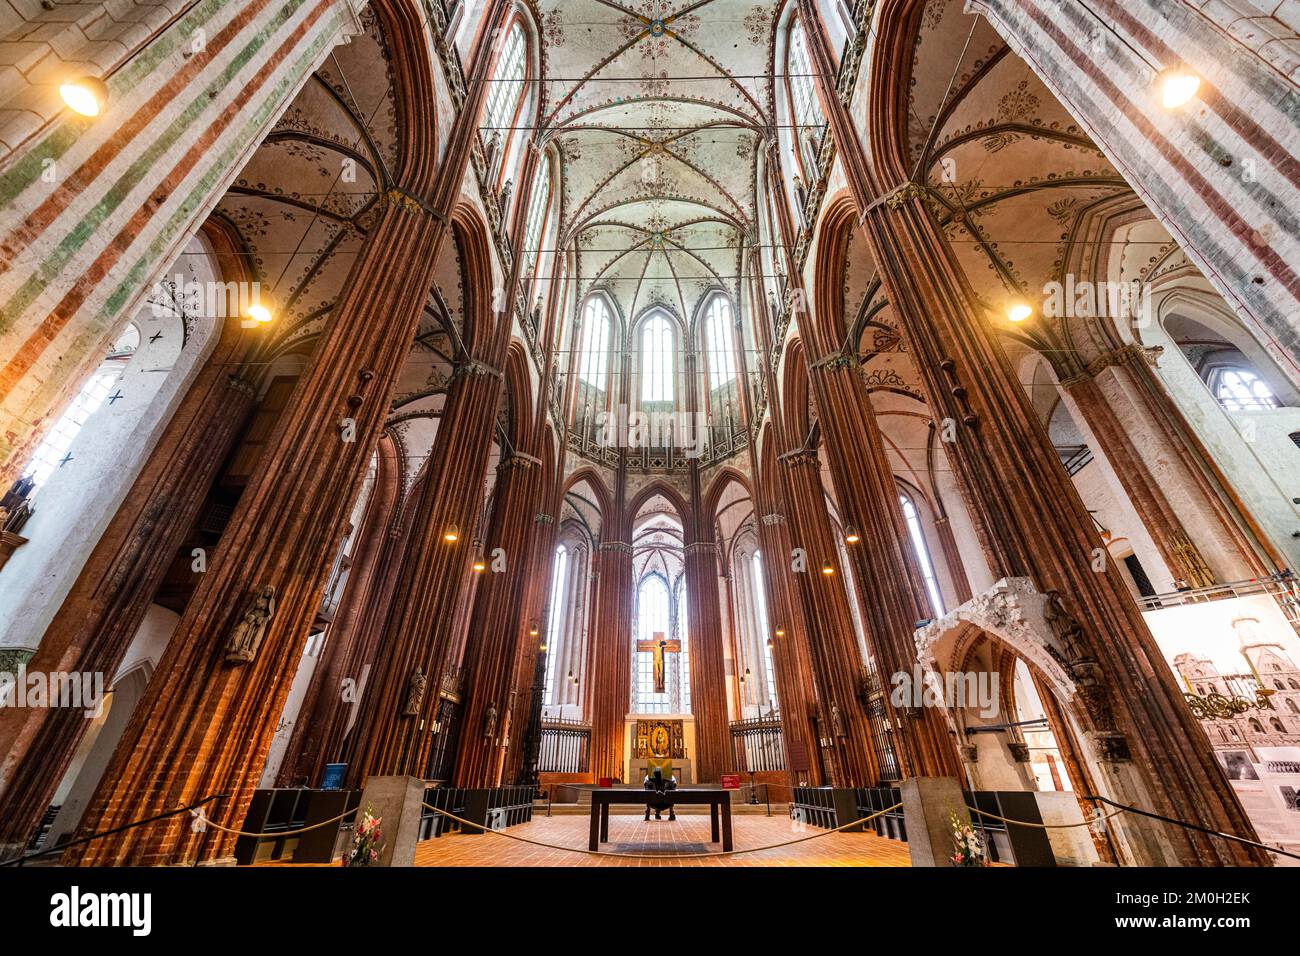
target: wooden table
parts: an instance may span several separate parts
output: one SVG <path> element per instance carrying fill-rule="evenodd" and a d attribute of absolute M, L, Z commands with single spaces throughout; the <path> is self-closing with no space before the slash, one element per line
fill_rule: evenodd
<path fill-rule="evenodd" d="M 600 788 L 591 791 L 592 802 L 589 845 L 589 850 L 596 851 L 600 842 L 608 842 L 609 809 L 612 804 L 629 804 L 643 807 L 652 802 L 677 805 L 692 804 L 706 804 L 710 805 L 711 842 L 719 843 L 720 831 L 723 852 L 733 850 L 731 811 L 732 790 L 712 789 L 678 789 L 660 793 L 648 790 Z"/>

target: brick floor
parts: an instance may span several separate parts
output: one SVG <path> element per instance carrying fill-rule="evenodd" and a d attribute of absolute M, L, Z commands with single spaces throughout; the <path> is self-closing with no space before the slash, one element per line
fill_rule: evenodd
<path fill-rule="evenodd" d="M 709 844 L 709 817 L 679 815 L 678 821 L 643 821 L 639 815 L 611 815 L 609 842 L 601 845 L 602 851 L 641 854 L 657 858 L 637 859 L 591 855 L 522 843 L 499 834 L 468 835 L 452 834 L 420 843 L 416 855 L 416 866 L 910 866 L 907 845 L 865 833 L 832 833 L 791 846 L 754 852 L 721 855 L 720 844 Z M 771 846 L 826 831 L 806 827 L 799 831 L 785 816 L 736 815 L 732 818 L 735 851 Z M 536 817 L 532 822 L 510 828 L 506 833 L 554 846 L 587 849 L 589 818 L 583 815 Z M 702 858 L 673 858 L 673 854 L 708 853 L 720 855 Z"/>

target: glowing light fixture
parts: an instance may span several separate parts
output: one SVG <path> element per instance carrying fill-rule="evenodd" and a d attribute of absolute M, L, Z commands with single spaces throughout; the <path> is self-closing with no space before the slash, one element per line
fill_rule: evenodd
<path fill-rule="evenodd" d="M 823 564 L 822 571 L 823 575 L 829 576 L 835 574 L 834 568 L 831 563 L 828 561 Z"/>
<path fill-rule="evenodd" d="M 857 543 L 860 541 L 860 537 L 857 531 L 854 527 L 850 526 L 846 529 L 845 536 L 846 543 Z"/>
<path fill-rule="evenodd" d="M 247 310 L 248 316 L 259 324 L 267 324 L 273 321 L 273 314 L 269 308 L 259 302 L 251 304 Z"/>
<path fill-rule="evenodd" d="M 1025 303 L 1021 302 L 1017 302 L 1012 304 L 1008 307 L 1007 314 L 1008 320 L 1015 323 L 1023 322 L 1031 317 L 1033 313 L 1032 307 Z"/>
<path fill-rule="evenodd" d="M 84 76 L 77 79 L 61 84 L 59 88 L 60 96 L 68 107 L 80 115 L 88 117 L 97 117 L 108 103 L 108 90 L 106 84 L 97 77 Z"/>
<path fill-rule="evenodd" d="M 1167 109 L 1176 109 L 1186 104 L 1196 95 L 1200 85 L 1200 78 L 1194 73 L 1179 66 L 1162 71 L 1158 74 L 1157 79 L 1162 105 Z"/>
<path fill-rule="evenodd" d="M 473 570 L 478 573 L 483 573 L 486 569 L 486 563 L 483 557 L 480 555 L 475 558 L 473 565 Z"/>
<path fill-rule="evenodd" d="M 446 542 L 451 543 L 455 543 L 459 538 L 459 530 L 457 526 L 453 525 L 445 531 L 443 537 Z"/>
<path fill-rule="evenodd" d="M 786 633 L 784 627 L 777 627 L 775 630 L 775 636 L 780 637 L 784 637 Z"/>

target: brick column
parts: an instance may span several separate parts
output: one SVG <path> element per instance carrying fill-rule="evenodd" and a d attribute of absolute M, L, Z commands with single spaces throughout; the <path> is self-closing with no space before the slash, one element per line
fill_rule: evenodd
<path fill-rule="evenodd" d="M 249 336 L 232 319 L 223 330 L 221 338 L 75 582 L 27 666 L 31 672 L 101 673 L 106 685 L 111 681 L 186 536 L 191 530 L 218 471 L 248 417 L 254 391 L 244 380 L 230 374 L 245 350 Z M 40 821 L 89 726 L 81 711 L 64 708 L 4 709 L 0 709 L 0 753 L 5 754 L 0 779 L 0 857 L 22 848 Z"/>
<path fill-rule="evenodd" d="M 338 611 L 326 632 L 326 642 L 299 711 L 277 780 L 277 786 L 316 785 L 326 762 L 334 761 L 357 697 L 356 692 L 344 695 L 345 680 L 351 679 L 358 690 L 363 668 L 373 657 L 378 627 L 376 611 L 388 609 L 395 559 L 401 555 L 400 521 L 397 513 L 403 483 L 393 441 L 381 439 L 373 489 L 359 527 L 354 532 L 355 545 L 352 564 Z"/>
<path fill-rule="evenodd" d="M 735 753 L 731 745 L 725 684 L 724 652 L 719 600 L 717 543 L 714 537 L 712 521 L 697 514 L 700 502 L 698 483 L 696 479 L 693 483 L 692 503 L 697 509 L 696 519 L 691 522 L 694 539 L 686 542 L 684 560 L 687 592 L 691 693 L 691 707 L 695 720 L 696 749 L 695 762 L 695 781 L 700 782 L 718 782 L 722 773 L 735 771 Z"/>
<path fill-rule="evenodd" d="M 756 527 L 762 553 L 770 632 L 762 636 L 772 644 L 780 717 L 792 785 L 802 779 L 810 784 L 822 783 L 822 771 L 814 722 L 817 701 L 802 611 L 790 578 L 789 565 L 791 549 L 784 511 L 784 488 L 777 469 L 775 448 L 784 445 L 782 417 L 774 408 L 762 437 L 762 453 L 752 431 L 757 416 L 747 388 L 741 388 L 741 408 L 752 437 L 748 445 L 754 482 Z M 749 248 L 752 302 L 758 339 L 762 348 L 755 372 L 760 376 L 765 396 L 779 395 L 770 357 L 774 349 L 771 330 L 776 318 L 766 314 L 767 302 L 761 281 L 762 261 L 755 248 Z M 749 357 L 744 349 L 737 350 L 742 382 L 750 382 Z"/>
<path fill-rule="evenodd" d="M 913 634 L 917 622 L 932 617 L 898 499 L 898 488 L 887 460 L 876 417 L 855 359 L 837 354 L 811 364 L 809 375 L 843 520 L 856 528 L 860 541 L 846 545 L 861 606 L 866 640 L 885 694 L 887 712 L 897 718 L 900 768 L 905 776 L 946 777 L 960 775 L 960 764 L 942 714 L 935 708 L 894 709 L 888 699 L 891 674 L 911 672 L 917 660 Z"/>
<path fill-rule="evenodd" d="M 459 366 L 447 396 L 437 436 L 426 466 L 406 551 L 349 756 L 349 774 L 359 785 L 369 775 L 423 775 L 433 742 L 439 688 L 450 661 L 456 610 L 472 571 L 473 534 L 481 508 L 495 420 L 502 388 L 502 372 L 474 359 Z M 417 669 L 426 682 L 423 695 L 411 693 Z M 479 731 L 464 723 L 462 734 Z M 498 729 L 505 714 L 498 714 Z"/>
<path fill-rule="evenodd" d="M 517 658 L 515 677 L 516 701 L 528 704 L 527 719 L 519 730 L 512 731 L 503 779 L 522 784 L 535 783 L 540 740 L 540 726 L 546 655 L 558 653 L 558 647 L 550 646 L 546 652 L 540 651 L 540 644 L 526 640 Z M 526 576 L 526 589 L 521 622 L 538 621 L 542 635 L 549 635 L 550 614 L 564 614 L 563 607 L 548 607 L 558 526 L 552 513 L 548 511 L 534 515 L 530 569 Z M 571 554 L 568 573 L 571 577 L 581 572 Z M 566 584 L 564 595 L 581 593 Z M 553 511 L 560 511 L 559 502 L 553 501 L 548 505 Z M 556 674 L 560 673 L 561 663 L 557 661 Z M 516 722 L 520 720 L 517 703 Z"/>
<path fill-rule="evenodd" d="M 108 830 L 213 794 L 229 795 L 211 813 L 224 826 L 240 827 L 257 782 L 301 652 L 301 643 L 317 608 L 355 496 L 388 411 L 392 391 L 428 295 L 446 223 L 400 195 L 386 202 L 336 304 L 333 317 L 260 459 L 219 546 L 182 617 L 84 820 L 81 833 Z M 177 819 L 129 831 L 69 850 L 67 861 L 84 865 L 151 864 L 230 857 L 235 841 L 228 834 L 192 832 L 187 819 Z M 245 635 L 260 635 L 249 661 L 228 660 L 229 644 L 243 626 Z M 275 609 L 268 619 L 255 611 L 255 601 L 272 587 Z"/>
<path fill-rule="evenodd" d="M 592 730 L 591 767 L 596 780 L 603 776 L 621 777 L 626 744 L 624 722 L 630 706 L 633 571 L 632 548 L 628 542 L 617 538 L 625 524 L 620 512 L 610 517 L 601 531 L 605 537 L 593 558 L 593 576 L 597 576 L 595 605 L 585 678 Z"/>
<path fill-rule="evenodd" d="M 822 747 L 833 765 L 827 768 L 832 785 L 841 787 L 868 786 L 876 784 L 881 772 L 871 748 L 870 729 L 863 703 L 866 673 L 844 584 L 832 527 L 827 513 L 818 457 L 801 449 L 783 455 L 781 461 L 786 467 L 785 480 L 792 544 L 806 552 L 806 569 L 793 574 L 795 588 L 804 606 L 803 622 L 820 704 L 817 729 Z M 823 564 L 829 563 L 835 573 L 823 574 Z"/>
<path fill-rule="evenodd" d="M 798 782 L 800 773 L 811 786 L 824 782 L 818 750 L 819 746 L 813 718 L 817 710 L 816 693 L 801 606 L 792 594 L 793 586 L 789 579 L 789 563 L 791 551 L 784 513 L 769 511 L 760 514 L 757 528 L 763 559 L 764 583 L 768 604 L 770 633 L 764 637 L 772 642 L 773 663 L 776 674 L 778 705 L 792 783 Z M 800 770 L 795 768 L 795 756 L 802 754 L 807 768 Z"/>
<path fill-rule="evenodd" d="M 523 615 L 528 578 L 546 573 L 531 563 L 537 501 L 542 477 L 538 459 L 517 453 L 503 459 L 497 469 L 496 499 L 483 550 L 490 555 L 496 548 L 504 549 L 506 568 L 498 573 L 484 573 L 477 589 L 464 660 L 464 707 L 454 777 L 456 787 L 488 787 L 500 785 L 504 747 L 522 739 L 531 708 L 527 699 L 517 699 L 515 678 L 520 655 L 532 661 L 545 632 L 532 637 Z"/>

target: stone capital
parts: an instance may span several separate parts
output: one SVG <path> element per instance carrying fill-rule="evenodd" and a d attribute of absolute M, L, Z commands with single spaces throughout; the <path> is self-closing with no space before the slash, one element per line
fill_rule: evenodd
<path fill-rule="evenodd" d="M 541 464 L 540 459 L 526 453 L 515 450 L 500 461 L 498 468 L 502 469 L 507 468 L 518 468 L 524 470 L 528 470 Z"/>
<path fill-rule="evenodd" d="M 256 399 L 256 389 L 252 384 L 242 377 L 235 375 L 229 375 L 226 380 L 226 386 L 231 390 L 250 399 Z"/>
<path fill-rule="evenodd" d="M 476 359 L 468 359 L 456 365 L 452 378 L 468 376 L 490 376 L 504 380 L 504 372 Z"/>
<path fill-rule="evenodd" d="M 810 364 L 810 370 L 829 369 L 854 368 L 857 364 L 854 358 L 841 352 L 835 352 L 818 359 Z"/>
<path fill-rule="evenodd" d="M 784 453 L 777 458 L 788 467 L 796 467 L 806 465 L 815 466 L 819 466 L 820 462 L 818 456 L 804 449 L 800 448 Z"/>
<path fill-rule="evenodd" d="M 429 216 L 445 221 L 445 217 L 427 205 L 416 196 L 399 187 L 393 186 L 381 194 L 380 199 L 383 204 L 394 206 L 406 212 Z"/>
<path fill-rule="evenodd" d="M 926 195 L 926 189 L 922 184 L 910 181 L 903 184 L 883 198 L 884 204 L 892 210 L 899 209 L 910 200 L 923 199 Z"/>

